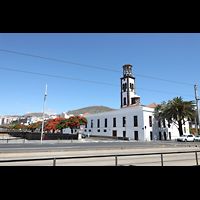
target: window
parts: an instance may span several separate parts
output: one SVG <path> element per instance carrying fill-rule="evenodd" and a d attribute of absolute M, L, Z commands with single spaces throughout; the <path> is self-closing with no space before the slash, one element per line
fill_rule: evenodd
<path fill-rule="evenodd" d="M 167 140 L 167 136 L 165 131 L 164 134 L 164 140 Z"/>
<path fill-rule="evenodd" d="M 107 118 L 105 118 L 105 127 L 107 127 Z"/>
<path fill-rule="evenodd" d="M 100 129 L 98 129 L 97 132 L 100 132 Z"/>
<path fill-rule="evenodd" d="M 127 85 L 126 83 L 125 83 L 123 84 L 122 85 L 123 90 L 125 93 Z"/>
<path fill-rule="evenodd" d="M 126 137 L 126 131 L 123 131 L 123 137 Z"/>
<path fill-rule="evenodd" d="M 124 97 L 124 105 L 126 105 L 126 97 Z"/>
<path fill-rule="evenodd" d="M 159 140 L 163 139 L 162 138 L 162 135 L 160 131 L 159 133 Z"/>
<path fill-rule="evenodd" d="M 93 120 L 91 120 L 91 128 L 93 128 Z"/>
<path fill-rule="evenodd" d="M 153 135 L 151 130 L 150 133 L 150 140 L 153 140 Z"/>
<path fill-rule="evenodd" d="M 161 123 L 159 119 L 158 122 L 158 127 L 161 127 Z"/>
<path fill-rule="evenodd" d="M 184 133 L 186 133 L 186 127 L 184 127 Z"/>
<path fill-rule="evenodd" d="M 126 123 L 126 117 L 123 117 L 123 127 L 125 127 Z"/>
<path fill-rule="evenodd" d="M 104 128 L 104 132 L 107 132 L 106 128 L 105 130 Z"/>
<path fill-rule="evenodd" d="M 133 88 L 133 83 L 130 83 L 131 92 L 132 90 L 133 92 L 134 86 Z"/>
<path fill-rule="evenodd" d="M 116 127 L 116 118 L 113 118 L 113 127 Z"/>
<path fill-rule="evenodd" d="M 152 116 L 149 116 L 149 126 L 152 127 Z"/>
<path fill-rule="evenodd" d="M 122 89 L 124 90 L 125 93 L 127 87 L 126 83 L 123 83 L 122 85 Z"/>
<path fill-rule="evenodd" d="M 100 126 L 100 119 L 97 119 L 97 128 L 101 127 Z"/>
<path fill-rule="evenodd" d="M 135 104 L 135 98 L 131 98 L 131 104 Z"/>
<path fill-rule="evenodd" d="M 137 116 L 134 116 L 134 127 L 137 127 L 138 125 L 138 121 Z"/>
<path fill-rule="evenodd" d="M 170 128 L 170 122 L 168 120 L 168 128 Z"/>
<path fill-rule="evenodd" d="M 163 125 L 164 129 L 166 127 L 165 123 L 165 120 L 163 120 Z"/>

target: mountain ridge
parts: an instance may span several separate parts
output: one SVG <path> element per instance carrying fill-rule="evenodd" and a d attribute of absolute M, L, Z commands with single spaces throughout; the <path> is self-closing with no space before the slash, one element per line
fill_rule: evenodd
<path fill-rule="evenodd" d="M 65 113 L 68 115 L 72 114 L 75 115 L 84 114 L 86 113 L 93 114 L 105 112 L 116 110 L 118 109 L 115 109 L 104 106 L 88 106 L 90 107 L 86 107 L 74 110 L 70 110 L 67 112 Z"/>
<path fill-rule="evenodd" d="M 78 115 L 87 113 L 92 114 L 100 113 L 105 112 L 114 111 L 112 110 L 116 110 L 118 109 L 109 108 L 111 107 L 101 106 L 88 106 L 90 107 L 86 107 L 74 110 L 70 110 L 65 113 L 68 115 Z M 21 117 L 19 118 L 24 117 L 42 117 L 43 115 L 43 113 L 41 112 L 32 112 L 34 113 L 29 113 L 22 115 L 5 115 L 8 117 Z M 45 113 L 45 118 L 50 116 L 51 114 L 50 115 Z M 60 114 L 54 114 L 58 117 L 59 117 L 62 115 Z"/>

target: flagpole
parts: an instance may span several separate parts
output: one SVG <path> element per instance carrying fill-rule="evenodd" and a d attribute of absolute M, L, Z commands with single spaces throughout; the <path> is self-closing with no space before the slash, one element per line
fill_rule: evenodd
<path fill-rule="evenodd" d="M 43 133 L 44 123 L 44 119 L 45 111 L 45 107 L 47 92 L 47 83 L 46 85 L 45 92 L 44 101 L 43 114 L 42 126 L 41 135 L 41 144 L 42 142 Z"/>

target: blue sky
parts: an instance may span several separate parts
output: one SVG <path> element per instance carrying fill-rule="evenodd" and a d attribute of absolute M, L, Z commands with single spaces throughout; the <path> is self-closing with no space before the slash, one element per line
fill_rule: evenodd
<path fill-rule="evenodd" d="M 182 94 L 185 100 L 194 100 L 194 84 L 199 85 L 197 88 L 200 96 L 200 33 L 15 33 L 0 33 L 0 49 L 2 49 L 46 57 L 77 63 L 121 71 L 121 73 L 102 70 L 32 57 L 0 51 L 0 67 L 27 71 L 74 78 L 119 85 L 119 86 L 106 85 L 49 77 L 4 70 L 0 69 L 0 78 L 1 82 L 0 87 L 1 92 L 0 105 L 0 115 L 22 115 L 29 112 L 41 112 L 43 108 L 43 104 L 45 85 L 48 85 L 46 108 L 47 113 L 60 113 L 88 106 L 106 106 L 117 109 L 120 108 L 120 79 L 122 76 L 122 66 L 130 63 L 133 67 L 133 76 L 136 77 L 136 94 L 141 96 L 141 103 L 147 105 L 153 102 L 159 103 L 166 101 Z M 193 85 L 186 85 L 156 80 L 135 75 L 134 74 L 149 76 L 192 84 Z M 169 92 L 174 94 L 154 92 L 146 90 L 155 90 Z M 138 88 L 148 89 L 143 90 Z"/>

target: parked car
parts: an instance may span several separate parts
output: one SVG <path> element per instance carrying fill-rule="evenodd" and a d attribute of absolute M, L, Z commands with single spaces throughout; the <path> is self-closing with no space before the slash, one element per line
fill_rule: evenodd
<path fill-rule="evenodd" d="M 199 135 L 195 137 L 195 141 L 200 141 L 200 135 Z"/>
<path fill-rule="evenodd" d="M 81 137 L 82 135 L 82 138 L 86 138 L 86 135 L 82 133 Z"/>
<path fill-rule="evenodd" d="M 186 142 L 189 141 L 193 141 L 194 143 L 195 139 L 195 136 L 191 134 L 189 135 L 183 135 L 177 138 L 177 141 L 182 141 Z"/>

